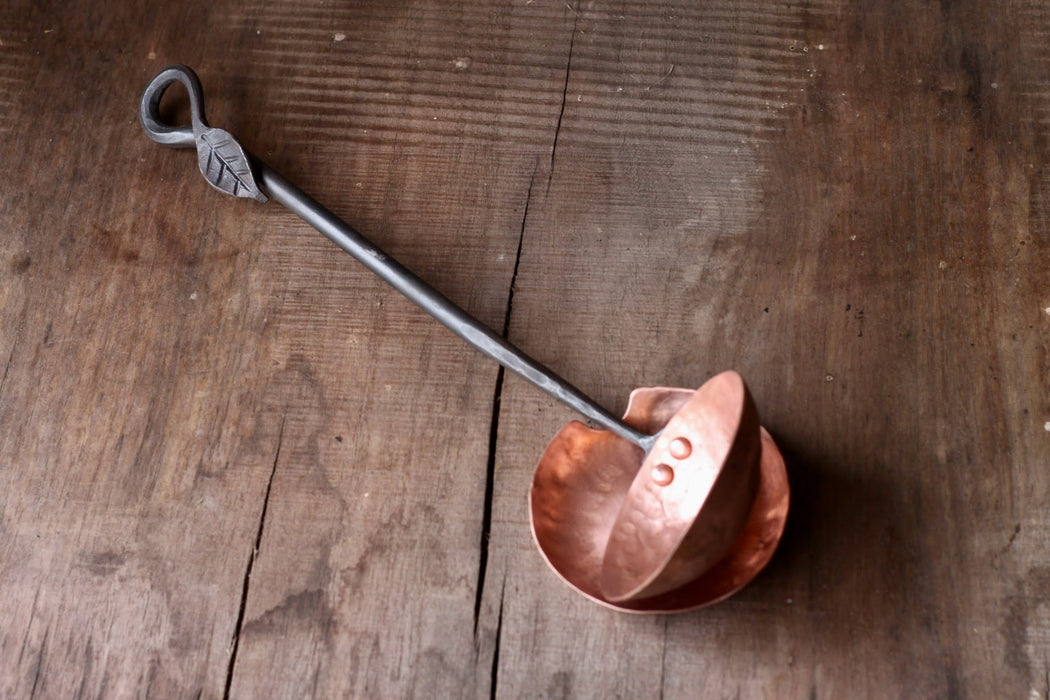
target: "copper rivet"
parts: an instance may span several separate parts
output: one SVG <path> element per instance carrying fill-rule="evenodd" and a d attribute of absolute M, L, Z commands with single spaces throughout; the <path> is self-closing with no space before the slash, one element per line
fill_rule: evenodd
<path fill-rule="evenodd" d="M 671 441 L 668 448 L 670 455 L 676 459 L 686 459 L 691 453 L 691 444 L 685 437 L 678 437 Z"/>
<path fill-rule="evenodd" d="M 671 483 L 674 478 L 674 470 L 669 465 L 660 463 L 652 469 L 651 475 L 654 482 L 658 485 L 665 486 Z"/>

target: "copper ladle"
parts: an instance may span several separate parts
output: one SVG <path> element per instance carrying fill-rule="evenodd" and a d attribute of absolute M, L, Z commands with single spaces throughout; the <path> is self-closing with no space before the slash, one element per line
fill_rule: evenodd
<path fill-rule="evenodd" d="M 257 158 L 247 153 L 229 132 L 206 125 L 200 80 L 190 68 L 176 65 L 160 71 L 147 86 L 139 108 L 140 123 L 151 140 L 174 148 L 196 148 L 200 170 L 210 185 L 224 193 L 265 202 L 268 195 L 283 204 L 467 342 L 602 427 L 598 431 L 573 420 L 555 436 L 537 466 L 530 497 L 533 536 L 547 561 L 566 582 L 588 597 L 610 607 L 631 612 L 668 612 L 698 607 L 720 600 L 746 584 L 769 561 L 786 524 L 789 491 L 783 459 L 769 434 L 760 426 L 754 403 L 741 377 L 733 371 L 720 373 L 697 390 L 658 388 L 635 389 L 622 422 L 559 376 L 532 359 L 451 302 Z M 190 95 L 191 125 L 174 127 L 161 121 L 159 111 L 162 95 L 173 82 L 182 82 Z"/>

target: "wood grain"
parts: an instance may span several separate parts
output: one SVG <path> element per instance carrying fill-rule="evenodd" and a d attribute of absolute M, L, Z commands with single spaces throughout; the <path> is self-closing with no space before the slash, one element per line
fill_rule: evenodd
<path fill-rule="evenodd" d="M 733 2 L 395 2 L 34 3 L 16 0 L 0 7 L 0 613 L 0 695 L 7 697 L 1042 697 L 1050 692 L 1050 475 L 1050 176 L 1050 10 L 1035 0 Z M 570 591 L 544 565 L 529 536 L 526 498 L 534 464 L 570 411 L 484 360 L 280 207 L 222 198 L 199 179 L 192 156 L 150 144 L 134 119 L 140 92 L 157 69 L 175 61 L 192 65 L 204 79 L 208 116 L 451 298 L 614 411 L 636 385 L 694 386 L 726 367 L 741 370 L 788 459 L 794 504 L 787 534 L 770 567 L 738 595 L 705 611 L 668 617 L 627 616 L 602 609 Z M 164 111 L 184 114 L 184 100 L 170 98 Z"/>

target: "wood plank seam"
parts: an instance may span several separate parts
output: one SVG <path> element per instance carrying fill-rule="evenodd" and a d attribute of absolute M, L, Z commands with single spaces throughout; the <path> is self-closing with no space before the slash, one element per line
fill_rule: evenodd
<path fill-rule="evenodd" d="M 506 580 L 506 573 L 504 573 L 501 585 L 499 609 L 497 615 L 497 621 L 493 644 L 493 655 L 490 672 L 490 680 L 489 695 L 491 700 L 495 700 L 497 694 L 499 665 L 500 643 L 502 631 Z"/>
<path fill-rule="evenodd" d="M 265 491 L 256 535 L 246 568 L 242 588 L 238 613 L 231 641 L 230 656 L 227 668 L 223 697 L 227 700 L 230 696 L 241 632 L 243 628 L 253 566 L 258 557 L 272 488 L 281 452 L 286 418 L 283 416 L 278 434 L 276 449 L 271 471 Z"/>
<path fill-rule="evenodd" d="M 487 569 L 489 541 L 491 526 L 495 476 L 495 469 L 500 409 L 505 374 L 505 370 L 501 365 L 497 372 L 494 390 L 486 467 L 486 479 L 479 550 L 479 563 L 474 606 L 474 634 L 476 640 Z M 513 301 L 516 281 L 519 270 L 524 239 L 535 178 L 538 168 L 538 163 L 531 175 L 524 205 L 515 258 L 508 289 L 502 332 L 502 337 L 508 340 L 513 311 Z M 500 602 L 502 607 L 502 592 Z M 498 633 L 496 642 L 498 646 Z"/>
<path fill-rule="evenodd" d="M 572 63 L 574 45 L 578 27 L 579 16 L 577 0 L 576 8 L 567 6 L 574 15 L 573 26 L 570 36 L 561 102 L 552 145 L 546 190 L 549 195 L 555 167 L 555 160 L 559 137 L 565 110 Z"/>

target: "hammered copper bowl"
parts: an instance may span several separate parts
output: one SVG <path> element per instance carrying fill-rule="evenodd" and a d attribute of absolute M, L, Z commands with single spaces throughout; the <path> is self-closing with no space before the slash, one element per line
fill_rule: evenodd
<path fill-rule="evenodd" d="M 624 421 L 645 433 L 663 432 L 648 456 L 636 444 L 573 420 L 554 438 L 538 464 L 530 495 L 530 513 L 533 535 L 548 564 L 573 588 L 596 602 L 621 611 L 663 613 L 699 608 L 721 600 L 743 587 L 769 562 L 783 532 L 789 505 L 789 490 L 783 458 L 769 434 L 760 427 L 752 399 L 738 374 L 725 371 L 696 391 L 672 388 L 642 388 L 632 392 Z"/>

